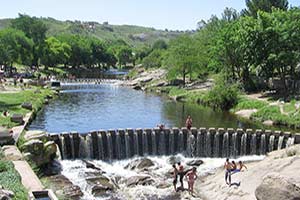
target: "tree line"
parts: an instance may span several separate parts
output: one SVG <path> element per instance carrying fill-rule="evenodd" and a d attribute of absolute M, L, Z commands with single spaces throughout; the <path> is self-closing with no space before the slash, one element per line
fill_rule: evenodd
<path fill-rule="evenodd" d="M 0 31 L 0 65 L 2 65 L 6 68 L 13 66 L 13 63 L 17 63 L 25 65 L 38 67 L 43 64 L 46 67 L 55 67 L 59 65 L 70 66 L 74 67 L 74 68 L 83 66 L 88 67 L 98 67 L 102 69 L 106 69 L 111 66 L 116 66 L 117 62 L 121 67 L 133 62 L 134 55 L 130 46 L 125 42 L 121 40 L 111 41 L 104 41 L 97 38 L 78 34 L 60 34 L 51 36 L 47 36 L 47 26 L 38 18 L 20 14 L 18 18 L 12 20 L 10 27 Z"/>

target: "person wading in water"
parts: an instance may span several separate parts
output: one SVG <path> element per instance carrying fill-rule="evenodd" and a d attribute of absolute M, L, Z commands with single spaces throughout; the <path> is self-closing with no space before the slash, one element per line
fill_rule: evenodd
<path fill-rule="evenodd" d="M 192 126 L 192 119 L 190 115 L 189 115 L 186 120 L 186 126 L 188 130 L 190 130 Z"/>
<path fill-rule="evenodd" d="M 177 191 L 176 184 L 177 186 L 177 181 L 178 171 L 175 164 L 173 165 L 172 166 L 174 170 L 173 173 L 173 184 L 175 192 Z"/>
<path fill-rule="evenodd" d="M 193 190 L 194 183 L 195 181 L 198 177 L 196 173 L 196 167 L 193 167 L 191 171 L 190 171 L 185 175 L 187 179 L 188 183 L 188 190 L 191 195 L 193 195 L 194 191 Z"/>

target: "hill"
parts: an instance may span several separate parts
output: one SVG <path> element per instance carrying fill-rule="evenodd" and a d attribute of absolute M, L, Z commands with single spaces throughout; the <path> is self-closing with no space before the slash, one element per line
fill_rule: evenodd
<path fill-rule="evenodd" d="M 111 25 L 106 22 L 102 24 L 95 22 L 69 21 L 61 21 L 51 18 L 39 18 L 48 26 L 48 36 L 56 35 L 64 33 L 73 34 L 78 34 L 82 35 L 91 36 L 104 40 L 115 40 L 122 39 L 130 45 L 134 47 L 138 47 L 146 45 L 150 45 L 154 43 L 157 39 L 163 39 L 167 41 L 185 32 L 182 31 L 177 31 L 159 30 L 152 28 L 130 25 Z M 9 26 L 12 19 L 0 19 L 0 30 Z"/>

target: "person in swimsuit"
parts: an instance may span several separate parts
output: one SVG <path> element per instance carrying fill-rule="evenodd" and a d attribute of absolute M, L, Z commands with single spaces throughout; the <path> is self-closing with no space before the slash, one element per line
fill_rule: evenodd
<path fill-rule="evenodd" d="M 177 188 L 176 189 L 177 181 L 178 171 L 175 164 L 173 165 L 172 166 L 174 170 L 173 173 L 173 184 L 175 192 L 178 190 L 176 190 Z"/>
<path fill-rule="evenodd" d="M 236 165 L 235 161 L 232 161 L 232 167 L 231 171 L 235 171 L 237 169 L 237 165 Z"/>
<path fill-rule="evenodd" d="M 179 178 L 181 185 L 182 190 L 184 188 L 183 185 L 183 179 L 185 174 L 183 166 L 180 162 L 176 163 L 178 164 L 178 172 Z"/>
<path fill-rule="evenodd" d="M 232 165 L 229 161 L 229 158 L 227 158 L 225 164 L 224 163 L 225 175 L 225 179 L 226 185 L 227 183 L 230 187 L 231 183 L 231 175 Z M 228 178 L 229 182 L 227 180 Z"/>
<path fill-rule="evenodd" d="M 193 189 L 194 183 L 195 181 L 198 177 L 196 173 L 196 167 L 192 167 L 194 168 L 186 174 L 185 177 L 187 178 L 188 184 L 188 190 L 190 194 L 193 194 Z"/>
<path fill-rule="evenodd" d="M 190 130 L 192 126 L 192 119 L 190 115 L 189 115 L 186 120 L 186 126 L 188 130 Z"/>

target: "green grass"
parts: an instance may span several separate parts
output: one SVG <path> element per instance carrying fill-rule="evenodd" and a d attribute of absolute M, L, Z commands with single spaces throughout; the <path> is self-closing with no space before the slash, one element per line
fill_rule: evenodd
<path fill-rule="evenodd" d="M 233 108 L 232 107 L 231 111 L 234 112 L 245 109 L 261 109 L 266 106 L 268 105 L 268 103 L 263 101 L 251 99 L 244 98 L 240 98 L 237 105 Z"/>
<path fill-rule="evenodd" d="M 22 184 L 21 182 L 21 178 L 17 171 L 14 168 L 13 162 L 5 160 L 3 154 L 0 149 L 0 185 L 4 187 L 4 189 L 5 189 L 13 191 L 15 195 L 13 199 L 16 200 L 26 200 L 28 195 L 26 190 Z"/>
<path fill-rule="evenodd" d="M 31 111 L 21 108 L 21 104 L 24 102 L 28 102 L 32 103 L 33 107 L 33 111 L 35 112 L 41 109 L 43 105 L 45 97 L 48 95 L 52 94 L 52 91 L 48 89 L 44 89 L 34 88 L 35 89 L 21 91 L 14 93 L 2 93 L 0 96 L 0 125 L 3 126 L 10 128 L 18 124 L 13 123 L 10 121 L 10 117 L 5 117 L 1 114 L 6 110 L 9 111 L 10 115 L 15 114 L 13 113 L 20 114 L 25 115 L 25 114 L 30 112 Z M 38 89 L 41 92 L 39 93 L 34 92 Z"/>
<path fill-rule="evenodd" d="M 289 103 L 285 103 L 283 107 L 283 110 L 287 113 L 294 112 L 296 108 L 295 106 L 296 102 L 296 100 L 293 100 Z"/>

